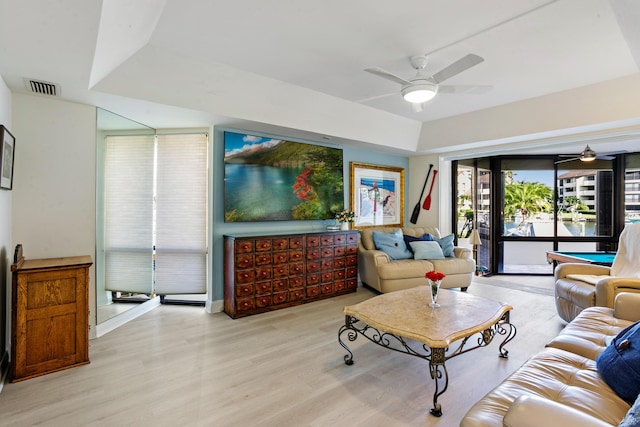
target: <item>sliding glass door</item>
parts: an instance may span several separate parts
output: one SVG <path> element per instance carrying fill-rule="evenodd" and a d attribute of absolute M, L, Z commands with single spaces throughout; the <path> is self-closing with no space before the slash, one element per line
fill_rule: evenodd
<path fill-rule="evenodd" d="M 546 252 L 553 250 L 553 240 L 557 224 L 555 220 L 554 185 L 554 159 L 506 158 L 500 161 L 500 169 L 501 182 L 500 253 L 498 272 L 520 274 L 547 274 L 552 273 L 553 266 L 546 261 Z"/>
<path fill-rule="evenodd" d="M 612 160 L 598 160 L 588 163 L 576 160 L 568 162 L 558 163 L 558 236 L 565 239 L 559 242 L 558 249 L 564 251 L 585 251 L 604 250 L 609 248 L 609 244 L 598 238 L 608 238 L 614 234 L 614 178 Z"/>
<path fill-rule="evenodd" d="M 486 274 L 492 272 L 492 261 L 493 257 L 492 252 L 493 243 L 492 232 L 492 211 L 491 207 L 492 191 L 492 176 L 489 159 L 478 159 L 476 165 L 475 210 L 476 226 L 480 243 L 475 245 L 477 266 Z"/>
<path fill-rule="evenodd" d="M 458 246 L 470 248 L 473 252 L 473 256 L 482 272 L 489 272 L 491 263 L 491 173 L 488 159 L 473 160 L 454 162 L 456 180 L 455 182 L 457 206 L 455 212 L 456 235 L 458 239 Z"/>
<path fill-rule="evenodd" d="M 640 154 L 636 154 L 632 155 L 627 155 L 625 160 L 624 181 L 625 196 L 624 200 L 625 210 L 624 217 L 625 223 L 631 223 L 640 222 Z"/>
<path fill-rule="evenodd" d="M 616 247 L 617 237 L 625 222 L 640 221 L 640 154 L 625 154 L 587 162 L 576 159 L 567 160 L 559 156 L 504 156 L 488 158 L 459 160 L 453 162 L 456 180 L 456 231 L 460 244 L 473 248 L 477 265 L 491 273 L 524 274 L 552 274 L 554 265 L 547 261 L 547 252 L 555 250 L 576 251 L 610 250 Z M 478 243 L 472 244 L 474 230 L 478 236 Z"/>

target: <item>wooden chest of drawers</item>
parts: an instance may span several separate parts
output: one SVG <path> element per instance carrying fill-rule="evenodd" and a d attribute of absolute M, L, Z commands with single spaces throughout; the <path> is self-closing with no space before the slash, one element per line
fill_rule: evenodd
<path fill-rule="evenodd" d="M 224 310 L 231 318 L 236 318 L 309 302 L 355 291 L 357 287 L 357 245 L 358 231 L 341 231 L 337 232 L 306 233 L 283 235 L 240 236 L 225 236 L 224 275 Z"/>

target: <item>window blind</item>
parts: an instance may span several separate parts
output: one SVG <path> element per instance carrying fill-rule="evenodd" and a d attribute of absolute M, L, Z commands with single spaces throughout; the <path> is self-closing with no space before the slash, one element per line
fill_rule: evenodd
<path fill-rule="evenodd" d="M 154 155 L 154 135 L 149 136 L 110 136 L 106 138 L 105 167 L 105 285 L 106 290 L 152 294 L 153 238 L 153 189 Z"/>
<path fill-rule="evenodd" d="M 207 134 L 181 134 L 179 135 L 157 135 L 156 201 L 156 230 L 155 239 L 156 253 L 155 292 L 160 295 L 173 294 L 197 294 L 206 293 L 207 209 Z"/>

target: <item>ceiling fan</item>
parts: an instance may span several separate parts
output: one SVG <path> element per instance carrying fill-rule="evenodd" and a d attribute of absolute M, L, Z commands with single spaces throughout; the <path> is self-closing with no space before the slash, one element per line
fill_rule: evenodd
<path fill-rule="evenodd" d="M 578 156 L 570 155 L 560 155 L 560 157 L 570 157 L 570 158 L 557 161 L 554 163 L 556 164 L 578 160 L 585 162 L 590 162 L 596 160 L 612 160 L 615 158 L 610 155 L 623 153 L 625 151 L 610 152 L 608 153 L 596 154 L 596 152 L 590 148 L 588 144 L 587 144 L 584 150 Z"/>
<path fill-rule="evenodd" d="M 412 104 L 416 111 L 421 111 L 424 103 L 432 99 L 438 93 L 474 93 L 472 94 L 485 93 L 492 88 L 489 86 L 467 85 L 445 86 L 439 85 L 444 81 L 484 61 L 483 57 L 473 54 L 468 54 L 433 75 L 426 75 L 424 71 L 429 59 L 424 55 L 418 55 L 410 57 L 410 62 L 412 66 L 417 72 L 415 76 L 411 78 L 405 79 L 380 68 L 376 67 L 364 69 L 365 71 L 383 78 L 393 81 L 402 85 L 400 91 L 404 99 Z M 380 98 L 381 96 L 377 96 L 363 101 Z M 381 97 L 392 95 L 395 94 L 387 94 Z"/>

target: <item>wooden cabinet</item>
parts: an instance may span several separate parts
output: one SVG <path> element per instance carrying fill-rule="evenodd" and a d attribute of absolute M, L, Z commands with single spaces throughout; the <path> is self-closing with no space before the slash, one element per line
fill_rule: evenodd
<path fill-rule="evenodd" d="M 12 266 L 12 315 L 11 382 L 18 381 L 76 366 L 89 363 L 88 346 L 88 302 L 89 268 L 92 264 L 91 256 L 84 256 L 48 259 L 25 260 L 20 256 Z"/>
<path fill-rule="evenodd" d="M 357 290 L 357 247 L 358 231 L 338 231 L 340 232 L 308 233 L 285 235 L 237 236 L 225 236 L 224 275 L 224 310 L 231 318 L 236 318 L 309 302 L 350 292 Z"/>

